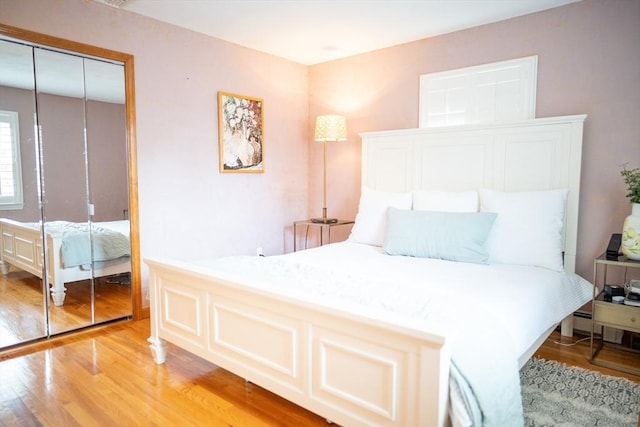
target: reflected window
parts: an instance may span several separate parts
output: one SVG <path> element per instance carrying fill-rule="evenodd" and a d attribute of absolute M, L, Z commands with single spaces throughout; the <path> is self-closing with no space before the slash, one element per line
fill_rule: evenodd
<path fill-rule="evenodd" d="M 23 208 L 23 199 L 22 182 L 19 135 L 18 124 L 18 112 L 0 110 L 0 210 L 14 210 Z"/>

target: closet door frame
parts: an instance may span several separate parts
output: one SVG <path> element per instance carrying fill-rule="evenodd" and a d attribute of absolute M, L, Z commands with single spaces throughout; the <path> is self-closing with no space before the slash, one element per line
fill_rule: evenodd
<path fill-rule="evenodd" d="M 125 108 L 128 157 L 129 208 L 131 251 L 131 283 L 133 319 L 149 318 L 149 307 L 143 307 L 142 300 L 140 250 L 139 237 L 139 219 L 137 165 L 137 148 L 136 144 L 134 70 L 134 59 L 133 55 L 60 38 L 17 28 L 0 23 L 0 34 L 34 43 L 81 54 L 117 61 L 124 63 L 125 85 Z"/>

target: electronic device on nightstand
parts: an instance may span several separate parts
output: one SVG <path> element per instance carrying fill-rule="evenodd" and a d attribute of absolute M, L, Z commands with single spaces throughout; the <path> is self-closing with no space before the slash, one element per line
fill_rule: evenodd
<path fill-rule="evenodd" d="M 616 260 L 620 254 L 621 241 L 622 235 L 619 233 L 615 233 L 611 236 L 606 252 L 606 258 L 610 260 Z"/>
<path fill-rule="evenodd" d="M 631 280 L 629 283 L 629 289 L 625 299 L 624 300 L 624 304 L 633 306 L 640 307 L 640 280 Z"/>

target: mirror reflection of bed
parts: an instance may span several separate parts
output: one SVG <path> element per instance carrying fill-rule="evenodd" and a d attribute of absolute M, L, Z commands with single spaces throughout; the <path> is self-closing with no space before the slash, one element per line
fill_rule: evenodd
<path fill-rule="evenodd" d="M 131 316 L 133 311 L 131 280 L 131 245 L 130 241 L 128 148 L 124 74 L 124 64 L 117 61 L 104 61 L 94 55 L 73 54 L 43 45 L 2 35 L 0 41 L 0 117 L 10 128 L 10 141 L 3 140 L 3 148 L 10 142 L 15 159 L 12 165 L 14 194 L 21 195 L 13 206 L 0 203 L 0 305 L 0 348 Z M 4 174 L 0 198 L 8 195 Z M 119 230 L 107 230 L 106 224 L 118 224 Z M 115 248 L 118 256 L 105 256 Z M 107 240 L 117 246 L 102 245 Z"/>

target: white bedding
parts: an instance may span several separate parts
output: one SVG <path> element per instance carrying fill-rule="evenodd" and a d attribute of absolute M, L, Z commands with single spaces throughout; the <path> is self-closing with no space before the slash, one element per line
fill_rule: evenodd
<path fill-rule="evenodd" d="M 97 226 L 121 233 L 128 238 L 126 239 L 130 239 L 130 224 L 129 220 L 117 220 L 115 221 L 94 222 L 93 224 Z"/>
<path fill-rule="evenodd" d="M 384 255 L 380 247 L 347 242 L 341 242 L 291 254 L 271 257 L 232 257 L 198 263 L 203 267 L 214 269 L 218 277 L 335 309 L 351 312 L 400 324 L 448 330 L 451 336 L 459 336 L 452 348 L 452 360 L 465 378 L 483 412 L 483 422 L 487 425 L 500 425 L 521 413 L 518 373 L 518 360 L 544 332 L 591 299 L 592 285 L 577 275 L 535 267 L 497 264 L 491 265 L 471 264 L 438 260 Z"/>
<path fill-rule="evenodd" d="M 372 306 L 402 314 L 398 321 L 405 317 L 415 319 L 419 316 L 427 316 L 431 307 L 439 311 L 441 307 L 433 307 L 434 302 L 447 301 L 447 307 L 469 305 L 470 311 L 459 310 L 455 315 L 469 322 L 470 327 L 478 324 L 473 305 L 493 313 L 503 326 L 518 355 L 523 354 L 542 333 L 590 300 L 592 295 L 592 284 L 577 275 L 536 267 L 504 264 L 482 265 L 427 259 L 384 255 L 380 247 L 347 242 L 342 242 L 285 255 L 264 258 L 256 257 L 232 257 L 198 263 L 216 269 L 217 273 L 228 273 L 237 279 L 238 271 L 250 284 L 304 299 L 310 298 L 309 292 L 331 306 L 368 313 Z M 247 265 L 254 265 L 258 270 L 246 270 Z M 283 274 L 289 281 L 282 281 Z"/>
<path fill-rule="evenodd" d="M 95 222 L 91 223 L 95 226 L 105 228 L 122 234 L 129 238 L 130 234 L 130 224 L 129 220 L 114 220 L 116 221 Z M 35 229 L 40 229 L 42 223 L 38 222 L 33 223 L 23 223 L 28 226 Z"/>
<path fill-rule="evenodd" d="M 61 262 L 64 268 L 78 267 L 83 270 L 89 270 L 92 266 L 100 268 L 129 261 L 131 249 L 130 242 L 130 225 L 128 220 L 122 220 L 90 223 L 93 238 L 89 240 L 89 223 L 77 223 L 59 220 L 46 222 L 45 227 L 46 232 L 61 239 Z M 34 229 L 40 229 L 42 223 L 24 223 Z"/>

